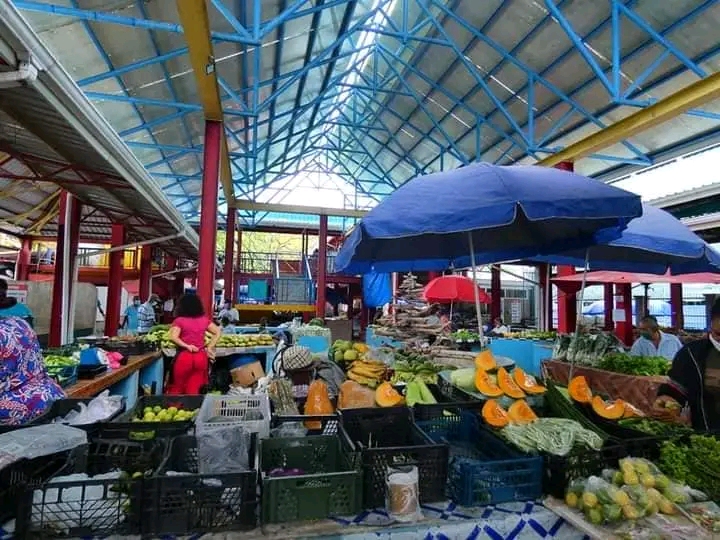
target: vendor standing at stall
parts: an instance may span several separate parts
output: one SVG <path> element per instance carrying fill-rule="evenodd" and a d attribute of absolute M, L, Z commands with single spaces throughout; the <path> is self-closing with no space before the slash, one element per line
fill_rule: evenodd
<path fill-rule="evenodd" d="M 206 313 L 201 300 L 196 294 L 186 294 L 179 299 L 176 310 L 176 316 L 169 331 L 169 338 L 177 347 L 178 352 L 172 365 L 170 380 L 167 390 L 167 394 L 176 395 L 188 394 L 193 395 L 201 394 L 201 389 L 209 384 L 209 362 L 213 362 L 215 358 L 215 347 L 221 335 L 221 328 L 214 324 Z M 212 334 L 209 343 L 205 344 L 205 332 Z"/>
<path fill-rule="evenodd" d="M 667 422 L 689 422 L 696 431 L 720 431 L 720 298 L 711 307 L 711 324 L 707 337 L 690 342 L 681 348 L 674 359 L 668 376 L 669 382 L 660 387 L 654 405 L 653 416 Z"/>
<path fill-rule="evenodd" d="M 56 382 L 47 374 L 37 336 L 27 322 L 17 317 L 0 317 L 0 425 L 22 425 L 41 415 L 51 406 L 54 401 L 65 397 L 64 392 Z"/>
<path fill-rule="evenodd" d="M 151 294 L 147 301 L 139 306 L 138 311 L 138 334 L 147 334 L 157 323 L 156 307 L 160 304 L 160 300 L 159 296 L 155 294 Z"/>
<path fill-rule="evenodd" d="M 631 356 L 652 357 L 665 357 L 669 362 L 673 360 L 678 352 L 682 348 L 682 344 L 676 336 L 662 332 L 656 318 L 652 316 L 646 316 L 641 321 L 639 326 L 640 336 L 633 345 L 630 351 Z"/>
<path fill-rule="evenodd" d="M 128 305 L 125 310 L 123 320 L 121 326 L 128 335 L 133 335 L 138 333 L 139 319 L 139 309 L 141 305 L 140 296 L 134 296 L 131 304 Z"/>
<path fill-rule="evenodd" d="M 221 320 L 224 318 L 228 318 L 230 322 L 234 324 L 239 322 L 239 314 L 238 310 L 233 307 L 230 300 L 225 300 L 222 308 L 218 314 L 218 319 Z"/>

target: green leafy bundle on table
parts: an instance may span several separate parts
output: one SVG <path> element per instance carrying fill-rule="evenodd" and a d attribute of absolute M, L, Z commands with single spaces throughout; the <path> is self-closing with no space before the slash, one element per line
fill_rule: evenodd
<path fill-rule="evenodd" d="M 663 444 L 658 465 L 664 473 L 677 481 L 682 482 L 697 490 L 704 492 L 710 500 L 720 500 L 720 441 L 714 437 L 702 435 L 693 435 L 686 441 L 670 441 Z"/>
<path fill-rule="evenodd" d="M 648 418 L 626 418 L 618 421 L 619 425 L 635 430 L 640 431 L 649 435 L 674 438 L 692 434 L 694 432 L 691 427 L 675 424 L 671 424 Z"/>
<path fill-rule="evenodd" d="M 600 361 L 597 367 L 604 370 L 630 375 L 645 376 L 662 376 L 667 375 L 672 363 L 663 357 L 649 357 L 633 356 L 626 353 L 618 352 L 611 352 L 603 357 Z"/>
<path fill-rule="evenodd" d="M 578 336 L 560 335 L 556 340 L 553 351 L 553 359 L 573 362 L 577 365 L 592 367 L 597 367 L 603 358 L 607 355 L 618 350 L 620 346 L 618 339 L 612 334 L 603 332 L 596 334 L 583 334 Z"/>
<path fill-rule="evenodd" d="M 465 329 L 461 329 L 451 334 L 451 338 L 457 342 L 476 342 L 480 340 L 479 334 Z"/>

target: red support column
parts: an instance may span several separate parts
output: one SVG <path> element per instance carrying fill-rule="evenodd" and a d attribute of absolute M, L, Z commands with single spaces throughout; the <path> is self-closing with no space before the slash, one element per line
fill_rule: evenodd
<path fill-rule="evenodd" d="M 139 295 L 142 302 L 146 302 L 152 293 L 151 288 L 152 264 L 153 247 L 150 245 L 146 245 L 141 247 L 141 257 L 139 273 Z M 120 253 L 124 256 L 123 252 Z"/>
<path fill-rule="evenodd" d="M 104 333 L 108 336 L 115 336 L 119 327 L 121 318 L 121 305 L 123 274 L 123 265 L 124 253 L 121 249 L 120 251 L 114 251 L 109 253 L 109 274 L 106 303 L 105 316 L 105 326 Z M 125 242 L 125 229 L 123 225 L 119 224 L 112 224 L 111 243 L 112 247 L 124 246 Z"/>
<path fill-rule="evenodd" d="M 203 166 L 203 173 L 199 238 L 198 276 L 197 293 L 204 304 L 207 313 L 211 313 L 213 309 L 216 254 L 217 217 L 220 151 L 220 146 L 223 126 L 222 122 L 206 120 L 205 127 Z"/>
<path fill-rule="evenodd" d="M 491 319 L 491 325 L 495 318 L 502 316 L 502 304 L 501 300 L 502 294 L 501 282 L 500 267 L 496 265 L 491 267 L 491 307 L 490 311 Z"/>
<path fill-rule="evenodd" d="M 544 330 L 551 331 L 553 327 L 553 305 L 551 275 L 550 275 L 552 267 L 548 264 L 540 264 L 538 267 L 538 274 L 540 286 L 539 289 L 541 297 L 540 300 L 540 308 L 542 311 L 540 318 L 543 324 L 542 329 Z"/>
<path fill-rule="evenodd" d="M 73 274 L 79 240 L 79 234 L 81 207 L 78 201 L 64 191 L 60 194 L 55 263 L 51 304 L 51 314 L 48 341 L 50 347 L 59 347 L 66 341 L 68 332 L 67 324 L 73 319 L 70 314 Z"/>
<path fill-rule="evenodd" d="M 604 330 L 609 331 L 613 329 L 614 324 L 613 320 L 614 302 L 613 285 L 609 283 L 604 285 L 604 293 L 603 297 L 604 301 Z"/>
<path fill-rule="evenodd" d="M 224 279 L 225 299 L 234 303 L 234 253 L 235 243 L 234 238 L 235 234 L 237 210 L 233 208 L 228 208 L 227 215 L 227 222 L 226 233 L 225 250 Z"/>
<path fill-rule="evenodd" d="M 21 246 L 17 258 L 15 272 L 15 279 L 19 281 L 27 281 L 29 278 L 31 262 L 32 243 L 32 239 L 26 237 L 21 239 Z"/>
<path fill-rule="evenodd" d="M 683 285 L 679 283 L 677 284 L 670 284 L 671 323 L 672 327 L 681 330 L 684 328 L 683 295 Z"/>
<path fill-rule="evenodd" d="M 236 232 L 236 269 L 242 272 L 242 264 L 241 260 L 242 252 L 242 228 L 238 228 Z"/>
<path fill-rule="evenodd" d="M 565 333 L 574 332 L 577 319 L 577 298 L 576 293 L 565 293 L 559 289 L 558 296 L 558 331 Z M 574 267 L 558 266 L 558 276 L 565 276 L 575 274 Z M 573 162 L 566 161 L 558 164 L 554 167 L 566 171 L 573 172 L 574 168 Z"/>
<path fill-rule="evenodd" d="M 617 310 L 623 310 L 624 314 L 624 321 L 615 321 L 615 331 L 616 335 L 625 345 L 630 346 L 633 342 L 632 300 L 632 293 L 631 284 L 615 284 L 615 304 Z"/>
<path fill-rule="evenodd" d="M 325 318 L 326 294 L 327 253 L 327 245 L 328 215 L 320 215 L 318 239 L 318 264 L 317 273 L 316 316 L 320 318 Z"/>

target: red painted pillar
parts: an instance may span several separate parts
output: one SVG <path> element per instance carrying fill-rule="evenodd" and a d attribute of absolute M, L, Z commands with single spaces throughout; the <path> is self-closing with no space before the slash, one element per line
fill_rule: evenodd
<path fill-rule="evenodd" d="M 624 321 L 615 321 L 615 332 L 617 337 L 628 346 L 632 344 L 633 340 L 632 302 L 632 297 L 631 284 L 615 284 L 615 300 L 616 310 L 624 310 Z"/>
<path fill-rule="evenodd" d="M 681 331 L 684 327 L 683 296 L 683 289 L 682 284 L 679 283 L 675 284 L 670 284 L 671 323 L 671 326 Z"/>
<path fill-rule="evenodd" d="M 604 330 L 609 331 L 613 329 L 614 322 L 613 321 L 614 301 L 613 286 L 610 282 L 604 285 L 604 293 L 603 297 L 604 303 Z"/>
<path fill-rule="evenodd" d="M 317 276 L 316 317 L 325 318 L 326 294 L 327 255 L 327 245 L 328 215 L 320 215 L 318 241 L 318 261 Z"/>
<path fill-rule="evenodd" d="M 21 242 L 21 246 L 17 256 L 15 274 L 15 279 L 19 281 L 27 281 L 29 278 L 31 262 L 32 243 L 32 239 L 28 238 L 22 238 Z"/>
<path fill-rule="evenodd" d="M 496 265 L 491 267 L 491 307 L 490 311 L 491 317 L 491 325 L 495 318 L 502 316 L 502 305 L 501 301 L 502 293 L 501 282 L 500 267 Z"/>
<path fill-rule="evenodd" d="M 197 293 L 204 304 L 207 313 L 211 313 L 213 309 L 216 254 L 217 218 L 219 173 L 220 148 L 223 125 L 221 122 L 206 120 L 205 127 L 203 166 L 203 175 L 200 214 L 198 273 Z"/>
<path fill-rule="evenodd" d="M 225 300 L 234 301 L 234 253 L 235 243 L 234 238 L 235 234 L 237 210 L 233 208 L 228 208 L 227 215 L 226 240 L 225 243 L 225 260 L 223 277 L 224 277 Z"/>
<path fill-rule="evenodd" d="M 72 319 L 69 314 L 74 266 L 79 238 L 79 231 L 81 206 L 71 195 L 64 191 L 60 194 L 56 247 L 55 266 L 51 304 L 51 314 L 48 341 L 50 347 L 59 347 L 64 343 L 67 337 L 67 324 Z"/>
<path fill-rule="evenodd" d="M 542 311 L 537 315 L 538 324 L 542 323 L 542 326 L 539 326 L 540 329 L 550 331 L 553 327 L 553 311 L 551 275 L 551 265 L 547 264 L 538 264 L 538 270 L 539 292 L 540 296 L 539 309 Z"/>
<path fill-rule="evenodd" d="M 558 331 L 565 333 L 574 332 L 577 320 L 577 298 L 576 293 L 566 293 L 559 289 L 558 294 Z M 575 271 L 574 267 L 558 266 L 558 276 L 574 275 Z M 573 172 L 574 168 L 573 162 L 566 161 L 558 164 L 554 167 L 566 171 Z"/>
<path fill-rule="evenodd" d="M 241 258 L 242 256 L 242 228 L 238 228 L 236 232 L 236 264 L 235 268 L 241 272 L 243 271 Z"/>
<path fill-rule="evenodd" d="M 149 298 L 152 292 L 151 289 L 152 263 L 153 247 L 150 245 L 146 245 L 141 247 L 141 257 L 139 273 L 139 295 L 142 302 L 146 302 Z"/>
<path fill-rule="evenodd" d="M 105 314 L 105 326 L 104 333 L 108 336 L 115 336 L 120 325 L 121 313 L 121 304 L 123 273 L 123 266 L 124 252 L 121 250 L 109 253 L 109 274 Z M 124 246 L 125 242 L 125 229 L 123 225 L 119 224 L 112 224 L 111 243 L 112 247 Z"/>

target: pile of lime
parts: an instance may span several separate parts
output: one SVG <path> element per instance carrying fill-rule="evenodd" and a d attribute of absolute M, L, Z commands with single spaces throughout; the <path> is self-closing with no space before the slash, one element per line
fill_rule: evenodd
<path fill-rule="evenodd" d="M 141 415 L 133 418 L 133 422 L 179 422 L 192 420 L 198 415 L 199 409 L 192 410 L 179 408 L 175 406 L 165 408 L 158 406 L 151 407 L 147 406 L 143 410 Z"/>

